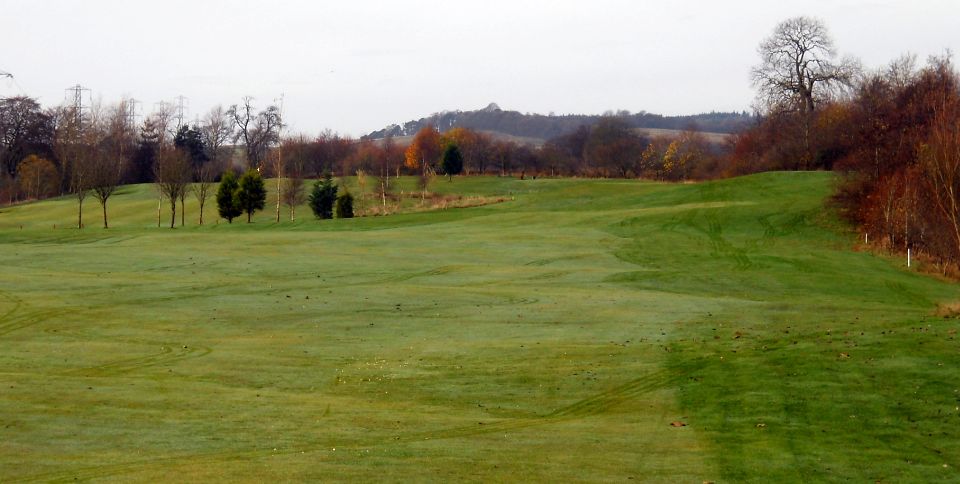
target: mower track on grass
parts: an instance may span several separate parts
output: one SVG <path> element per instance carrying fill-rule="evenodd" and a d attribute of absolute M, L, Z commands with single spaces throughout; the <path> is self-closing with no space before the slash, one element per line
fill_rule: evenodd
<path fill-rule="evenodd" d="M 172 343 L 150 343 L 156 346 L 160 346 L 160 351 L 143 356 L 116 360 L 102 365 L 68 371 L 66 374 L 71 375 L 90 377 L 105 377 L 119 375 L 150 367 L 169 364 L 182 360 L 202 357 L 212 352 L 211 348 L 203 346 L 196 346 L 180 345 Z"/>
<path fill-rule="evenodd" d="M 23 329 L 48 320 L 68 312 L 64 310 L 52 309 L 41 309 L 24 311 L 25 305 L 20 299 L 2 292 L 0 292 L 0 297 L 10 303 L 12 307 L 0 315 L 0 337 L 18 330 Z"/>
<path fill-rule="evenodd" d="M 707 366 L 707 358 L 699 358 L 685 365 L 658 370 L 602 392 L 559 408 L 538 417 L 507 419 L 424 432 L 419 432 L 395 436 L 385 441 L 381 439 L 336 446 L 346 451 L 408 443 L 471 437 L 485 434 L 500 433 L 580 419 L 601 415 L 629 400 L 657 390 L 668 388 L 688 378 L 694 372 Z M 118 476 L 138 471 L 174 467 L 178 462 L 255 460 L 270 457 L 319 452 L 331 449 L 329 442 L 312 442 L 303 445 L 280 449 L 229 450 L 210 453 L 163 456 L 151 459 L 35 474 L 14 478 L 12 482 L 70 482 Z"/>

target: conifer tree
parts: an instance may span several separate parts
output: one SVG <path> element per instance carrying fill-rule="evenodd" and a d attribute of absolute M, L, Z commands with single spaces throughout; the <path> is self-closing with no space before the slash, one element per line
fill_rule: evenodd
<path fill-rule="evenodd" d="M 314 183 L 308 199 L 311 209 L 316 217 L 320 219 L 328 219 L 333 218 L 333 212 L 334 204 L 337 198 L 338 187 L 333 182 L 331 174 L 327 172 L 323 179 Z"/>
<path fill-rule="evenodd" d="M 236 196 L 240 209 L 247 214 L 247 222 L 250 223 L 252 215 L 256 210 L 261 210 L 265 207 L 266 195 L 265 182 L 257 170 L 250 169 L 240 178 Z"/>
<path fill-rule="evenodd" d="M 237 198 L 237 193 L 239 186 L 236 176 L 232 171 L 228 171 L 223 174 L 216 196 L 219 215 L 230 223 L 235 218 L 242 214 L 239 202 Z"/>

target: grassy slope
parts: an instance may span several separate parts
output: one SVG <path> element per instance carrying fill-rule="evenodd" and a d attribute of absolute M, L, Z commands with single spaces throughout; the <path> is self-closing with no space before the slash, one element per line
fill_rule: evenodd
<path fill-rule="evenodd" d="M 904 271 L 891 261 L 849 250 L 850 242 L 819 209 L 830 188 L 830 175 L 783 173 L 695 185 L 661 185 L 624 181 L 468 179 L 437 183 L 438 189 L 515 196 L 517 201 L 478 208 L 377 218 L 273 225 L 264 213 L 256 224 L 156 230 L 153 195 L 148 187 L 133 187 L 113 201 L 113 229 L 52 230 L 75 216 L 69 199 L 5 209 L 0 218 L 0 233 L 0 476 L 4 481 L 116 477 L 127 479 L 470 479 L 607 480 L 632 478 L 663 481 L 856 479 L 888 481 L 958 479 L 957 321 L 930 318 L 935 302 L 957 299 L 956 287 Z"/>

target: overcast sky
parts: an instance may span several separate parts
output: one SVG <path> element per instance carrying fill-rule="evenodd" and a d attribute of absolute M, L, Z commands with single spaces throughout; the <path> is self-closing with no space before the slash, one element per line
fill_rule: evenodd
<path fill-rule="evenodd" d="M 536 113 L 595 113 L 621 109 L 667 114 L 749 110 L 753 97 L 748 71 L 757 61 L 756 46 L 781 20 L 798 15 L 817 16 L 826 22 L 841 53 L 858 56 L 866 66 L 877 67 L 908 51 L 921 58 L 960 48 L 960 0 L 846 0 L 791 2 L 751 1 L 560 1 L 487 0 L 470 2 L 421 0 L 263 1 L 156 0 L 151 2 L 95 0 L 74 1 L 0 0 L 3 40 L 0 46 L 0 70 L 15 74 L 15 82 L 0 79 L 0 96 L 23 94 L 38 97 L 45 106 L 62 103 L 66 87 L 80 83 L 107 104 L 127 95 L 140 100 L 145 114 L 158 102 L 182 95 L 188 99 L 190 120 L 217 104 L 227 106 L 250 94 L 261 107 L 284 94 L 285 120 L 293 131 L 314 134 L 326 128 L 355 136 L 442 110 L 476 109 L 496 101 L 502 108 Z"/>

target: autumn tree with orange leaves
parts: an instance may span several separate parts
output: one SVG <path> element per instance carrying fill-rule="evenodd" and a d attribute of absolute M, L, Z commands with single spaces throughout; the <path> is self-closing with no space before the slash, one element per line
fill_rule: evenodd
<path fill-rule="evenodd" d="M 440 135 L 432 125 L 427 125 L 418 132 L 405 152 L 405 165 L 412 170 L 417 170 L 419 173 L 418 186 L 421 190 L 421 200 L 425 199 L 427 187 L 434 171 L 434 167 L 439 160 L 442 153 L 442 147 Z"/>

